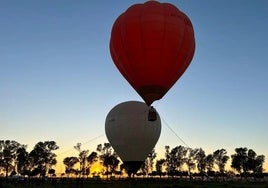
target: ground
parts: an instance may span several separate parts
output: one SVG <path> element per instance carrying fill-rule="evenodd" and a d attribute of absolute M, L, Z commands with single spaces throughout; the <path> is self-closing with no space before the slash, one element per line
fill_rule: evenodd
<path fill-rule="evenodd" d="M 52 179 L 42 180 L 38 179 L 34 179 L 30 181 L 21 181 L 17 182 L 13 181 L 9 181 L 7 184 L 3 178 L 0 184 L 0 188 L 268 188 L 268 181 L 258 181 L 253 182 L 237 180 L 235 181 L 228 181 L 223 182 L 217 181 L 191 181 L 176 179 L 161 179 L 157 178 L 151 179 L 144 179 L 140 178 L 136 179 L 111 180 L 102 180 L 86 179 L 82 180 L 76 179 L 57 179 L 56 178 Z"/>

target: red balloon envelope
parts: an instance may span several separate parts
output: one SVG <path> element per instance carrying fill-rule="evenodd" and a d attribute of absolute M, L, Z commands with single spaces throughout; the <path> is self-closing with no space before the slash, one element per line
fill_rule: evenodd
<path fill-rule="evenodd" d="M 160 3 L 156 1 L 149 1 L 142 4 L 135 4 L 130 7 L 116 19 L 112 29 L 110 43 L 110 53 L 115 64 L 121 73 L 149 106 L 156 100 L 160 100 L 182 75 L 189 65 L 193 57 L 195 48 L 194 31 L 190 19 L 173 5 L 168 3 Z"/>

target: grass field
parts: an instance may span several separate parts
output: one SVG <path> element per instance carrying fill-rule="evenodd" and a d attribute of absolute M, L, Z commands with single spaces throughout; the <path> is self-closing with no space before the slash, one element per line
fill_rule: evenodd
<path fill-rule="evenodd" d="M 268 188 L 268 182 L 243 182 L 239 181 L 227 182 L 216 182 L 188 181 L 174 180 L 168 179 L 170 180 L 152 179 L 132 179 L 130 180 L 114 180 L 110 181 L 96 180 L 98 181 L 92 180 L 81 181 L 63 182 L 46 182 L 24 183 L 1 183 L 0 188 Z"/>

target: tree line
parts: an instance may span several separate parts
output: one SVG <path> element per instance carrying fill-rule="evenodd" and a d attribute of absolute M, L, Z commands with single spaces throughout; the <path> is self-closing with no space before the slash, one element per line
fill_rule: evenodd
<path fill-rule="evenodd" d="M 245 147 L 236 148 L 232 155 L 228 157 L 226 149 L 218 149 L 212 153 L 206 155 L 202 148 L 191 148 L 179 145 L 173 148 L 169 146 L 165 146 L 165 158 L 158 158 L 155 149 L 150 153 L 136 175 L 149 176 L 161 176 L 180 177 L 185 176 L 191 178 L 196 174 L 201 177 L 219 176 L 223 177 L 227 175 L 226 164 L 231 159 L 231 167 L 239 176 L 247 178 L 248 176 L 259 177 L 263 177 L 263 166 L 265 159 L 265 155 L 258 155 L 253 149 L 249 149 Z M 21 144 L 13 140 L 0 140 L 0 175 L 7 177 L 18 174 L 24 176 L 33 177 L 37 176 L 42 177 L 55 175 L 55 169 L 52 168 L 58 163 L 55 152 L 59 147 L 55 141 L 38 142 L 30 152 L 27 151 L 27 145 Z M 114 151 L 109 143 L 106 143 L 97 145 L 96 150 L 91 152 L 86 149 L 82 149 L 82 144 L 78 143 L 73 147 L 77 152 L 77 156 L 69 156 L 64 158 L 62 162 L 65 166 L 65 175 L 68 177 L 72 175 L 79 177 L 89 177 L 90 174 L 97 176 L 101 174 L 107 176 L 122 175 L 126 169 L 124 165 L 120 160 L 118 155 Z M 103 168 L 103 172 L 91 172 L 90 169 L 94 163 L 99 163 Z"/>

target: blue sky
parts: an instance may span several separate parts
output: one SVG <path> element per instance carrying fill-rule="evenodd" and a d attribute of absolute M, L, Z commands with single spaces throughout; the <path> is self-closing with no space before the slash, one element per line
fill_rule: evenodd
<path fill-rule="evenodd" d="M 96 0 L 92 1 L 55 0 L 40 1 L 28 0 L 24 1 L 16 0 L 1 0 L 0 6 L 0 139 L 13 139 L 23 144 L 28 144 L 28 150 L 32 149 L 33 145 L 39 141 L 52 140 L 56 141 L 61 148 L 57 153 L 61 156 L 72 155 L 74 145 L 79 142 L 84 143 L 83 148 L 95 150 L 97 144 L 107 142 L 104 129 L 105 118 L 109 111 L 117 104 L 131 100 L 143 101 L 136 92 L 121 75 L 114 65 L 110 56 L 109 47 L 110 33 L 114 20 L 132 4 L 146 2 L 144 1 L 127 1 L 123 0 L 113 1 Z M 183 144 L 168 126 L 191 147 L 202 147 L 208 154 L 218 149 L 225 148 L 230 156 L 234 152 L 234 148 L 241 147 L 251 148 L 259 154 L 263 154 L 268 157 L 267 137 L 268 127 L 268 60 L 267 56 L 268 42 L 268 25 L 267 20 L 268 4 L 266 0 L 242 0 L 230 1 L 222 0 L 184 1 L 167 1 L 173 4 L 189 16 L 194 26 L 196 43 L 196 49 L 193 61 L 182 77 L 161 100 L 153 104 L 158 111 L 162 119 L 162 133 L 156 146 L 159 156 L 163 155 L 165 144 L 172 147 Z M 268 170 L 267 162 L 264 169 Z"/>

